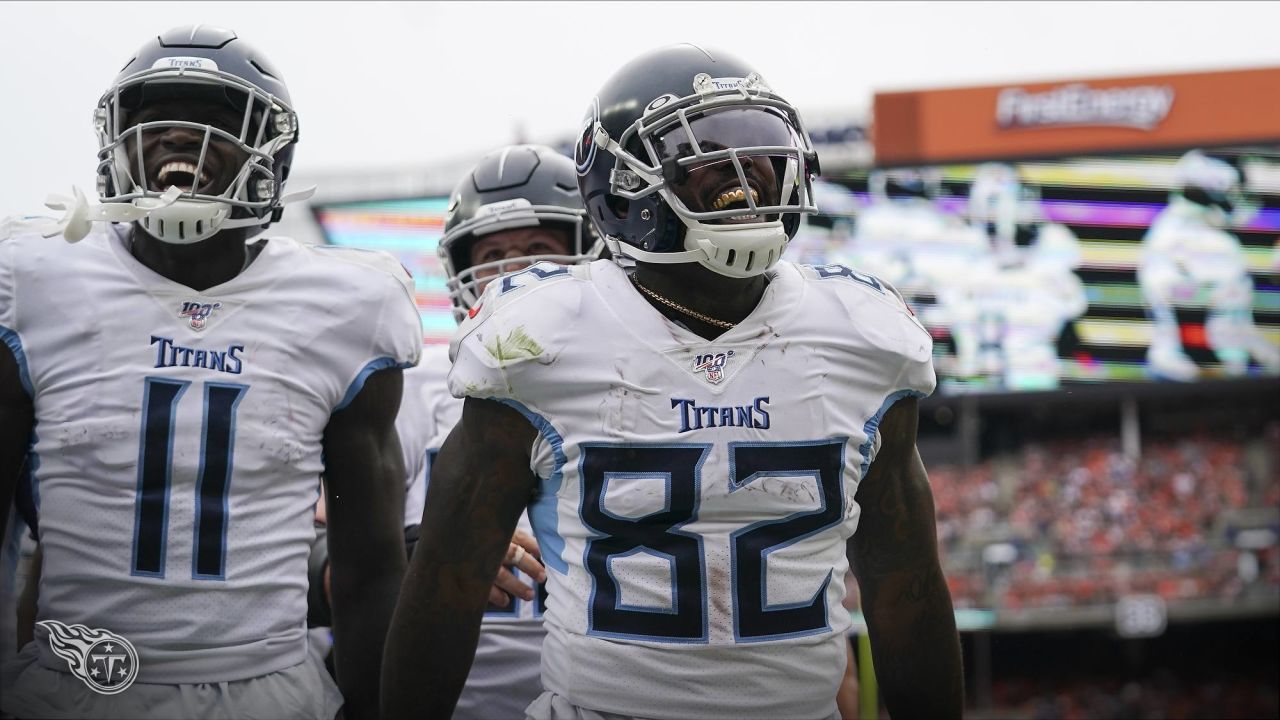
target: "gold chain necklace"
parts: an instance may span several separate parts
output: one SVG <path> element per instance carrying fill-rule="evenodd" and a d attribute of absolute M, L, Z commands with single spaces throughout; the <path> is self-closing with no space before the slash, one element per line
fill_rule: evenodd
<path fill-rule="evenodd" d="M 713 326 L 727 330 L 735 328 L 737 324 L 717 319 L 686 307 L 671 300 L 642 285 L 634 274 L 628 276 L 636 288 L 649 297 L 683 314 Z"/>

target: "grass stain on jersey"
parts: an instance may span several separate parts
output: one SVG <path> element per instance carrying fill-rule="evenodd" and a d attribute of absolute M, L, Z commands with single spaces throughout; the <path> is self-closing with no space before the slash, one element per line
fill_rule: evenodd
<path fill-rule="evenodd" d="M 523 328 L 514 328 L 505 338 L 498 336 L 494 337 L 485 347 L 492 357 L 502 364 L 541 356 L 544 352 L 542 347 L 525 333 Z"/>

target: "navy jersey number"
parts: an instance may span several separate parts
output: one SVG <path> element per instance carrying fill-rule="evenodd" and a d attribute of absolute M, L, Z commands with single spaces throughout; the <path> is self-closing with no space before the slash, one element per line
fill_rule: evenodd
<path fill-rule="evenodd" d="M 595 582 L 588 623 L 594 634 L 689 642 L 706 641 L 706 591 L 702 541 L 696 534 L 679 531 L 680 527 L 694 519 L 700 495 L 700 473 L 709 445 L 583 445 L 581 472 L 584 500 L 580 513 L 586 526 L 602 536 L 587 542 L 585 563 Z M 646 551 L 668 560 L 672 583 L 669 608 L 652 609 L 625 605 L 610 565 L 614 559 Z M 665 508 L 637 519 L 618 515 L 605 508 L 608 481 L 618 478 L 664 483 Z"/>
<path fill-rule="evenodd" d="M 177 406 L 190 382 L 148 377 L 145 381 L 140 444 L 132 569 L 134 575 L 164 578 L 165 574 L 165 552 L 168 529 L 168 510 L 172 471 L 174 426 Z M 228 528 L 228 500 L 233 460 L 236 408 L 249 387 L 236 384 L 208 382 L 204 384 L 204 404 L 200 462 L 196 488 L 192 579 L 225 580 L 226 541 Z"/>
<path fill-rule="evenodd" d="M 701 536 L 679 529 L 696 518 L 702 480 L 701 471 L 710 445 L 639 445 L 585 444 L 582 448 L 581 471 L 583 500 L 580 512 L 584 524 L 598 536 L 587 541 L 584 565 L 594 581 L 587 628 L 590 634 L 669 642 L 707 642 L 707 580 Z M 828 626 L 825 593 L 831 579 L 829 571 L 811 601 L 771 606 L 766 599 L 768 554 L 841 523 L 844 512 L 842 479 L 845 438 L 805 443 L 729 443 L 730 493 L 762 477 L 799 477 L 816 479 L 819 495 L 819 508 L 743 527 L 731 535 L 732 585 L 735 638 L 740 642 L 761 641 L 823 632 Z M 635 607 L 622 603 L 621 590 L 610 563 L 641 552 L 666 559 L 670 567 L 670 601 L 667 607 Z M 606 509 L 609 481 L 622 478 L 663 484 L 664 508 L 640 517 L 623 517 Z"/>

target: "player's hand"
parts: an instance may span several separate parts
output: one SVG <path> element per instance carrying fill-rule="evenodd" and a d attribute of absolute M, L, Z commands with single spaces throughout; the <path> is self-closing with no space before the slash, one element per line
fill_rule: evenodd
<path fill-rule="evenodd" d="M 490 602 L 500 607 L 505 607 L 509 604 L 512 594 L 529 602 L 535 598 L 535 588 L 526 584 L 508 568 L 514 568 L 523 572 L 537 583 L 543 583 L 546 578 L 545 570 L 540 560 L 540 551 L 536 538 L 517 529 L 513 537 L 493 585 L 490 589 L 489 598 Z"/>
<path fill-rule="evenodd" d="M 314 522 L 319 525 L 327 525 L 327 510 L 323 487 L 322 485 L 320 494 L 316 504 Z"/>

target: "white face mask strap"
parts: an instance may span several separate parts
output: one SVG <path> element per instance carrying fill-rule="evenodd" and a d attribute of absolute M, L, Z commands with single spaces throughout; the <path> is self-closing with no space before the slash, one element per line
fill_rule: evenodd
<path fill-rule="evenodd" d="M 144 218 L 152 212 L 170 206 L 181 197 L 182 191 L 172 186 L 157 198 L 139 198 L 129 203 L 91 203 L 78 187 L 72 186 L 72 196 L 51 195 L 46 200 L 46 206 L 51 209 L 64 211 L 63 217 L 56 221 L 45 220 L 39 223 L 39 229 L 44 238 L 60 234 L 69 242 L 77 242 L 87 236 L 93 222 L 133 222 Z"/>
<path fill-rule="evenodd" d="M 316 193 L 316 186 L 310 186 L 301 190 L 282 196 L 276 207 L 282 207 L 286 205 L 307 200 Z M 225 220 L 218 225 L 218 229 L 227 229 L 262 225 L 267 221 L 263 218 L 251 217 L 231 219 Z"/>
<path fill-rule="evenodd" d="M 72 186 L 72 196 L 50 195 L 46 200 L 46 207 L 64 212 L 60 220 L 54 220 L 46 218 L 19 222 L 46 237 L 51 237 L 61 234 L 68 242 L 75 243 L 86 237 L 94 222 L 125 223 L 141 220 L 156 211 L 168 207 L 181 199 L 183 193 L 179 188 L 172 186 L 157 198 L 142 197 L 127 203 L 101 203 L 89 201 L 79 188 Z M 311 186 L 282 196 L 279 206 L 305 201 L 314 195 L 317 187 Z M 232 228 L 260 225 L 264 222 L 262 218 L 251 217 L 222 221 L 220 228 Z"/>
<path fill-rule="evenodd" d="M 662 185 L 664 181 L 662 177 L 647 170 L 643 163 L 624 149 L 613 139 L 609 135 L 602 125 L 597 124 L 593 137 L 595 143 L 612 154 L 626 165 L 628 170 L 646 182 L 652 187 Z M 623 188 L 629 190 L 634 188 Z"/>
<path fill-rule="evenodd" d="M 675 264 L 706 261 L 708 257 L 704 249 L 698 248 L 675 252 L 649 252 L 627 243 L 623 243 L 613 238 L 606 238 L 606 244 L 615 258 L 625 256 L 634 260 L 656 264 Z"/>

